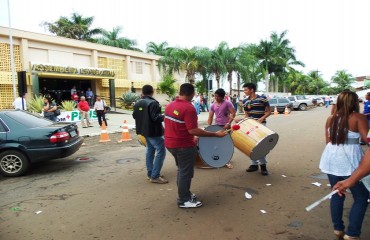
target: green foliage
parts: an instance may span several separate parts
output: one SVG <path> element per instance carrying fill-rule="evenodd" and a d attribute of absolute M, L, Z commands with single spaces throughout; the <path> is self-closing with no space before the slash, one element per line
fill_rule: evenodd
<path fill-rule="evenodd" d="M 73 111 L 75 108 L 75 102 L 71 100 L 67 100 L 69 101 L 62 101 L 61 104 L 61 110 L 68 111 Z"/>
<path fill-rule="evenodd" d="M 173 76 L 169 74 L 165 74 L 163 77 L 162 81 L 158 84 L 158 87 L 162 93 L 164 93 L 170 98 L 166 99 L 168 102 L 172 101 L 176 93 L 176 88 L 175 90 L 174 84 L 176 81 L 173 77 Z"/>
<path fill-rule="evenodd" d="M 42 96 L 35 95 L 31 100 L 27 101 L 27 107 L 28 111 L 32 112 L 33 113 L 41 113 L 43 109 L 44 101 Z"/>
<path fill-rule="evenodd" d="M 136 95 L 135 93 L 127 92 L 121 95 L 123 96 L 119 98 L 119 101 L 121 105 L 121 108 L 130 109 L 134 103 L 140 99 L 140 96 Z"/>

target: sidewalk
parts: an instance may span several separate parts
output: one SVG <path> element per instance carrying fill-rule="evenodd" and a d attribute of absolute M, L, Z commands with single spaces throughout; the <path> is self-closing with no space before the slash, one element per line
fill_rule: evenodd
<path fill-rule="evenodd" d="M 134 129 L 135 127 L 135 121 L 132 116 L 132 111 L 119 109 L 116 109 L 116 112 L 108 112 L 106 115 L 108 127 L 107 126 L 107 131 L 109 134 L 112 133 L 122 132 L 122 127 L 124 120 L 126 120 L 128 125 L 129 130 L 130 129 Z M 86 128 L 82 128 L 81 122 L 78 122 L 77 125 L 81 136 L 87 137 L 92 136 L 97 136 L 101 134 L 101 129 L 97 121 L 93 121 L 91 125 L 94 127 Z M 208 114 L 210 113 L 206 112 L 201 112 L 198 116 L 198 122 L 199 126 L 202 126 L 207 124 Z"/>

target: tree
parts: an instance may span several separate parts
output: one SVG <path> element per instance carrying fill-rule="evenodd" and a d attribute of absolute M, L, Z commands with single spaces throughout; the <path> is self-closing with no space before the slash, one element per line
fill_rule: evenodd
<path fill-rule="evenodd" d="M 350 89 L 351 87 L 351 83 L 353 83 L 355 81 L 352 75 L 346 72 L 346 70 L 338 70 L 334 76 L 331 79 L 333 82 L 338 84 L 338 88 L 341 92 L 342 91 L 345 89 Z"/>
<path fill-rule="evenodd" d="M 165 93 L 168 97 L 167 101 L 172 101 L 176 93 L 176 88 L 175 90 L 174 84 L 176 81 L 173 77 L 173 76 L 169 74 L 165 74 L 162 79 L 162 81 L 158 84 L 158 88 L 162 91 L 161 92 Z"/>
<path fill-rule="evenodd" d="M 102 31 L 100 28 L 90 29 L 92 24 L 94 20 L 94 17 L 84 17 L 80 14 L 73 12 L 70 18 L 62 16 L 57 21 L 52 23 L 46 22 L 42 22 L 41 25 L 48 31 L 59 36 L 80 40 L 90 41 L 92 42 L 94 41 L 93 36 L 101 33 Z"/>
<path fill-rule="evenodd" d="M 211 57 L 209 67 L 210 70 L 215 77 L 217 84 L 217 88 L 220 88 L 220 82 L 221 76 L 227 72 L 226 65 L 225 67 L 224 61 L 225 53 L 228 46 L 226 42 L 222 42 L 217 46 L 218 47 L 211 52 Z"/>
<path fill-rule="evenodd" d="M 153 42 L 148 42 L 146 46 L 146 52 L 161 56 L 165 56 L 168 49 L 168 43 L 166 42 L 164 42 L 157 44 Z"/>
<path fill-rule="evenodd" d="M 103 36 L 101 37 L 96 39 L 98 44 L 99 43 L 105 45 L 116 47 L 124 49 L 139 51 L 142 51 L 134 46 L 137 44 L 135 40 L 127 39 L 129 38 L 119 37 L 119 36 L 123 29 L 121 26 L 116 26 L 118 27 L 114 27 L 112 31 L 102 30 L 101 35 Z"/>

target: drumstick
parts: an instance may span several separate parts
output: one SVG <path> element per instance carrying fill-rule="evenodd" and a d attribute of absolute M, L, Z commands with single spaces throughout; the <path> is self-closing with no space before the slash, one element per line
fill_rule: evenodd
<path fill-rule="evenodd" d="M 233 131 L 231 130 L 235 131 L 240 129 L 240 125 L 236 125 L 238 124 L 234 125 L 229 129 L 224 131 L 226 132 Z"/>
<path fill-rule="evenodd" d="M 317 201 L 313 203 L 304 209 L 307 211 L 311 211 L 314 208 L 316 207 L 324 201 L 328 199 L 337 193 L 338 193 L 339 190 L 338 189 L 334 191 L 333 191 Z"/>

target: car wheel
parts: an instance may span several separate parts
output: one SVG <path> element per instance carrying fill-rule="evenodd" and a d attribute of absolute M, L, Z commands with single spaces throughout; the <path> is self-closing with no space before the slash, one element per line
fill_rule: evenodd
<path fill-rule="evenodd" d="M 4 176 L 11 177 L 15 177 L 23 175 L 27 170 L 29 166 L 29 162 L 26 156 L 22 153 L 18 151 L 14 150 L 7 150 L 1 153 L 0 154 L 0 173 Z"/>
<path fill-rule="evenodd" d="M 324 104 L 323 103 L 319 103 L 319 105 L 321 108 Z"/>
<path fill-rule="evenodd" d="M 307 105 L 305 104 L 300 104 L 299 106 L 299 110 L 304 111 L 307 109 Z"/>

